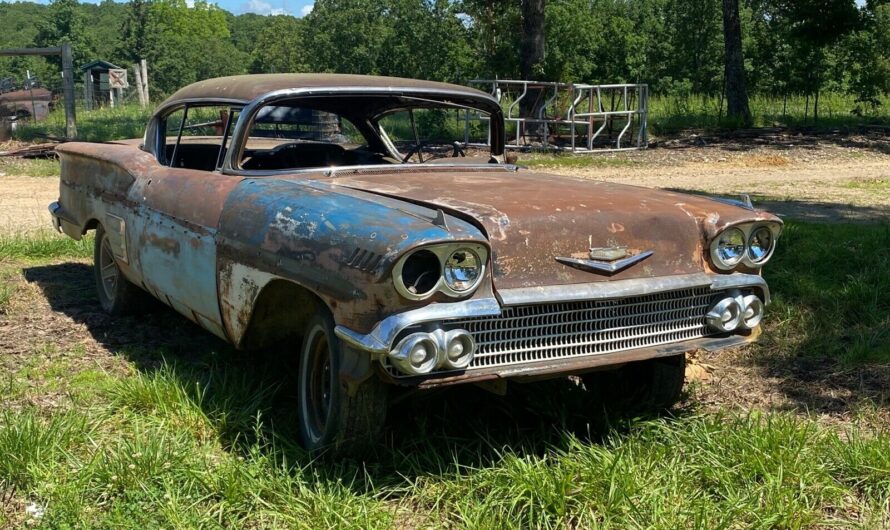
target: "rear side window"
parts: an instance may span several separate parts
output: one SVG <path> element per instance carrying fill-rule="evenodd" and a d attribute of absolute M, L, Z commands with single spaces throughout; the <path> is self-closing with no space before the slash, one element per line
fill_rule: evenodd
<path fill-rule="evenodd" d="M 211 171 L 220 167 L 239 109 L 227 106 L 186 106 L 172 112 L 165 118 L 164 139 L 164 164 L 174 167 Z"/>
<path fill-rule="evenodd" d="M 381 154 L 369 151 L 367 140 L 350 120 L 335 112 L 287 102 L 263 107 L 258 111 L 248 132 L 240 162 L 240 167 L 249 170 L 275 170 L 304 169 L 382 163 Z"/>

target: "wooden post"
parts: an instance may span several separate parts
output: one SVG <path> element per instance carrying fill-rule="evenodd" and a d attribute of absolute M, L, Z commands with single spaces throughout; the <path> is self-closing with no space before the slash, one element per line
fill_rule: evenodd
<path fill-rule="evenodd" d="M 64 102 L 66 118 L 66 135 L 68 139 L 75 139 L 77 135 L 76 127 L 74 83 L 73 64 L 73 58 L 70 43 L 65 42 L 61 46 L 63 77 L 63 82 Z"/>
<path fill-rule="evenodd" d="M 141 71 L 141 76 L 142 84 L 144 92 L 144 97 L 146 104 L 150 104 L 149 89 L 149 80 L 147 68 L 147 63 L 145 59 L 140 59 Z"/>
<path fill-rule="evenodd" d="M 84 98 L 85 108 L 87 111 L 91 111 L 93 106 L 92 83 L 92 78 L 91 71 L 88 70 L 84 72 Z"/>
<path fill-rule="evenodd" d="M 144 89 L 141 76 L 141 68 L 139 64 L 134 64 L 133 66 L 135 83 L 136 85 L 137 94 L 140 105 L 143 109 L 146 105 Z"/>

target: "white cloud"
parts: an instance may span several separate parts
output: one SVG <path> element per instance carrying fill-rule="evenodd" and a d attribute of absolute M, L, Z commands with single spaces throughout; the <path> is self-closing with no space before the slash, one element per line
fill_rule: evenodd
<path fill-rule="evenodd" d="M 300 10 L 300 17 L 304 17 L 311 13 L 314 7 L 314 2 L 313 2 L 303 6 Z"/>
<path fill-rule="evenodd" d="M 244 11 L 255 13 L 262 15 L 283 15 L 288 13 L 285 9 L 279 8 L 275 8 L 268 2 L 264 0 L 249 0 L 243 7 Z"/>

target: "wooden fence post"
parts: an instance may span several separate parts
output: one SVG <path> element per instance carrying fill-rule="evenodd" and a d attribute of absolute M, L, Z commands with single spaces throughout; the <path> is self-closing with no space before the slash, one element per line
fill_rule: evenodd
<path fill-rule="evenodd" d="M 141 68 L 139 64 L 134 64 L 133 67 L 138 98 L 141 107 L 146 107 L 145 93 L 141 73 Z"/>
<path fill-rule="evenodd" d="M 141 71 L 141 75 L 142 83 L 144 91 L 144 97 L 146 104 L 150 104 L 149 89 L 149 80 L 147 68 L 147 63 L 145 59 L 140 60 Z"/>
<path fill-rule="evenodd" d="M 66 135 L 68 139 L 75 139 L 77 135 L 75 114 L 73 60 L 70 42 L 64 42 L 61 46 L 62 63 L 63 71 L 63 84 L 64 100 L 66 119 Z"/>

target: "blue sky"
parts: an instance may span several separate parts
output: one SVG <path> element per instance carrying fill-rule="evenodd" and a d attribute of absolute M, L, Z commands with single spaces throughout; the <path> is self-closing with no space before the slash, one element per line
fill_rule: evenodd
<path fill-rule="evenodd" d="M 299 17 L 304 16 L 310 12 L 315 0 L 209 0 L 222 8 L 233 13 L 238 14 L 249 12 L 265 15 L 276 14 L 290 14 Z M 36 3 L 47 4 L 50 0 L 36 0 Z M 100 0 L 79 0 L 98 4 Z M 125 0 L 115 0 L 118 1 L 127 1 Z"/>

